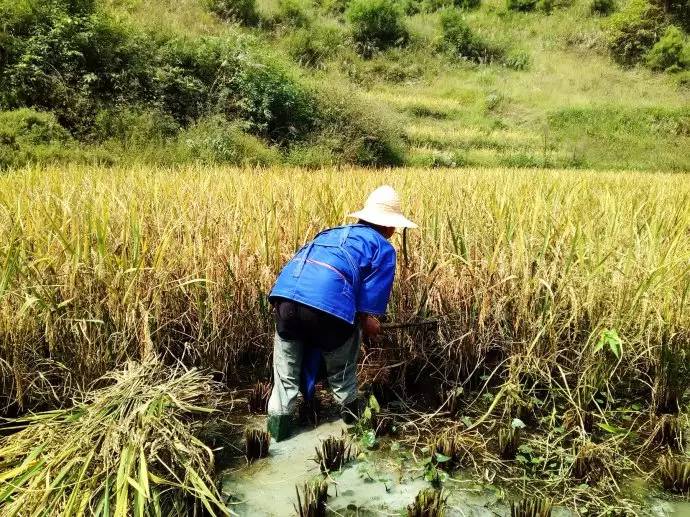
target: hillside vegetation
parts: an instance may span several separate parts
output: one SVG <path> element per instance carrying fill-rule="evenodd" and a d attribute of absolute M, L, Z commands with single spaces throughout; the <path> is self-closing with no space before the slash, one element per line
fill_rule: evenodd
<path fill-rule="evenodd" d="M 188 162 L 320 166 L 351 163 L 374 165 L 548 167 L 661 170 L 690 170 L 690 141 L 688 4 L 683 0 L 652 4 L 645 0 L 485 0 L 481 1 L 407 0 L 150 0 L 52 0 L 43 2 L 1 0 L 0 11 L 0 169 L 32 162 L 70 161 L 107 163 L 143 161 L 166 165 Z"/>

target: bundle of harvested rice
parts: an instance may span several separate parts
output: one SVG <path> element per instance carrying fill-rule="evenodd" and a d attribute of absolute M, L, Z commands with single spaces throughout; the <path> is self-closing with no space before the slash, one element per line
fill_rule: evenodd
<path fill-rule="evenodd" d="M 151 516 L 200 514 L 204 508 L 211 516 L 232 514 L 222 502 L 213 481 L 213 452 L 197 438 L 200 422 L 213 418 L 224 403 L 218 386 L 211 377 L 198 371 L 166 367 L 154 361 L 144 364 L 129 363 L 124 369 L 110 374 L 99 381 L 100 388 L 84 395 L 72 408 L 35 414 L 14 421 L 14 426 L 25 427 L 14 434 L 0 439 L 0 514 L 4 516 L 41 515 Z"/>

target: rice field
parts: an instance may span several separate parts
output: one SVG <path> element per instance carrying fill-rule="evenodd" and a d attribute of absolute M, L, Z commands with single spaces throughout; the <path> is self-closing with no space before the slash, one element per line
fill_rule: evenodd
<path fill-rule="evenodd" d="M 560 497 L 569 506 L 635 499 L 623 490 L 631 476 L 655 477 L 657 444 L 686 425 L 687 401 L 684 397 L 690 375 L 690 184 L 682 174 L 492 169 L 304 170 L 189 167 L 170 169 L 141 166 L 118 168 L 70 166 L 18 170 L 0 176 L 0 404 L 5 415 L 69 406 L 73 396 L 125 361 L 158 357 L 218 371 L 231 389 L 269 378 L 272 320 L 266 296 L 278 271 L 291 254 L 324 227 L 345 223 L 344 214 L 359 207 L 373 187 L 389 183 L 402 193 L 404 209 L 421 228 L 393 238 L 398 252 L 398 268 L 389 319 L 398 323 L 436 316 L 439 326 L 391 332 L 382 345 L 369 345 L 361 366 L 361 385 L 372 392 L 401 392 L 412 407 L 439 407 L 434 417 L 420 416 L 406 438 L 417 444 L 441 423 L 453 448 L 477 452 L 473 465 L 512 475 L 497 467 L 501 454 L 491 436 L 517 418 L 540 435 L 525 434 L 532 451 L 545 447 L 559 465 L 528 470 L 532 480 L 522 488 Z M 597 462 L 610 456 L 608 470 Z M 677 424 L 662 424 L 664 414 Z"/>

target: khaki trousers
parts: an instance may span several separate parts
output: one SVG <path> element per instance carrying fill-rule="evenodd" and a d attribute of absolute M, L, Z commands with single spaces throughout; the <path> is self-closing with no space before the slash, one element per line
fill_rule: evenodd
<path fill-rule="evenodd" d="M 292 341 L 284 340 L 276 333 L 274 339 L 273 369 L 274 375 L 274 383 L 268 406 L 268 415 L 287 415 L 293 413 L 299 393 L 300 379 L 304 344 L 299 341 Z M 358 357 L 361 339 L 361 332 L 358 327 L 352 337 L 341 346 L 333 351 L 323 353 L 329 385 L 335 399 L 339 404 L 344 405 L 353 401 L 357 396 L 357 381 L 356 374 Z"/>

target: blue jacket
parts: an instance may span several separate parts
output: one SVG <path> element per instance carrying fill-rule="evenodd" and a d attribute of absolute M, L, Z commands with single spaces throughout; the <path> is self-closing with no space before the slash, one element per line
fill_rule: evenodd
<path fill-rule="evenodd" d="M 320 233 L 288 262 L 280 273 L 270 294 L 270 298 L 280 297 L 290 299 L 326 312 L 353 324 L 357 313 L 380 315 L 385 313 L 390 296 L 395 272 L 396 252 L 392 245 L 375 229 L 366 225 L 356 224 L 326 230 Z"/>

